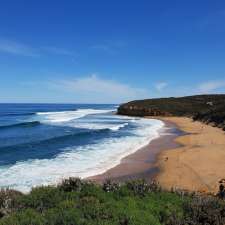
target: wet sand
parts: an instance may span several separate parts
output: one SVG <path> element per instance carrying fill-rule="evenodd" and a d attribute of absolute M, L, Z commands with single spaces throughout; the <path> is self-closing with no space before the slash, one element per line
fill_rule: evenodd
<path fill-rule="evenodd" d="M 158 138 L 153 140 L 146 146 L 142 148 L 122 159 L 120 164 L 102 174 L 88 178 L 100 183 L 107 179 L 111 179 L 115 181 L 125 181 L 131 179 L 136 179 L 143 178 L 148 181 L 152 180 L 159 171 L 158 166 L 156 166 L 157 158 L 159 153 L 167 149 L 180 147 L 180 145 L 173 140 L 184 132 L 180 131 L 174 123 L 168 121 L 164 121 L 165 126 L 162 130 L 162 135 Z"/>
<path fill-rule="evenodd" d="M 192 119 L 180 117 L 153 117 L 164 121 L 166 129 L 163 132 L 164 134 L 158 138 L 153 140 L 146 146 L 140 149 L 134 153 L 122 159 L 120 164 L 102 174 L 90 178 L 90 179 L 100 183 L 109 178 L 116 181 L 125 181 L 130 179 L 143 178 L 149 181 L 153 179 L 159 182 L 162 187 L 166 189 L 177 188 L 192 191 L 209 192 L 216 193 L 218 189 L 218 183 L 221 179 L 225 179 L 225 132 L 218 128 L 198 122 L 193 122 Z"/>

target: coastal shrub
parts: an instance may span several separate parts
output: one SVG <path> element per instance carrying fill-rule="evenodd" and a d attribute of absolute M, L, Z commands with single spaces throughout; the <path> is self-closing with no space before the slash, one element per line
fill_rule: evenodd
<path fill-rule="evenodd" d="M 128 189 L 132 190 L 134 194 L 138 195 L 143 196 L 147 193 L 150 192 L 157 192 L 161 190 L 158 184 L 155 182 L 154 181 L 149 184 L 150 183 L 148 183 L 143 179 L 139 179 L 141 180 L 133 180 L 126 183 L 126 185 L 128 188 Z"/>
<path fill-rule="evenodd" d="M 119 184 L 114 182 L 109 179 L 108 179 L 103 183 L 103 187 L 102 187 L 104 191 L 109 192 L 113 192 L 118 190 L 119 188 Z"/>
<path fill-rule="evenodd" d="M 74 202 L 70 200 L 67 200 L 62 202 L 55 208 L 51 208 L 49 209 L 44 213 L 45 225 L 74 225 L 81 224 L 80 221 L 80 216 L 78 211 L 75 206 L 75 204 Z"/>
<path fill-rule="evenodd" d="M 82 197 L 92 196 L 98 198 L 98 197 L 100 198 L 103 194 L 104 196 L 104 192 L 103 192 L 101 187 L 96 184 L 95 184 L 91 182 L 85 182 L 83 185 L 80 193 L 79 196 Z"/>
<path fill-rule="evenodd" d="M 18 207 L 17 204 L 17 202 L 18 198 L 22 196 L 22 193 L 19 192 L 14 190 L 7 189 L 4 189 L 0 190 L 0 218 L 11 213 L 14 209 Z"/>
<path fill-rule="evenodd" d="M 43 216 L 34 210 L 32 209 L 26 209 L 22 211 L 11 215 L 10 217 L 6 217 L 0 220 L 0 224 L 3 225 L 42 225 L 46 224 L 46 222 Z"/>
<path fill-rule="evenodd" d="M 76 191 L 80 191 L 83 185 L 83 181 L 81 179 L 77 178 L 70 177 L 70 178 L 63 180 L 61 184 L 58 187 L 62 190 L 66 192 Z"/>
<path fill-rule="evenodd" d="M 147 183 L 143 180 L 131 181 L 121 185 L 115 183 L 111 181 L 106 181 L 102 186 L 87 181 L 83 181 L 76 178 L 71 178 L 67 181 L 63 181 L 58 187 L 51 186 L 34 188 L 30 193 L 25 195 L 18 192 L 9 190 L 0 193 L 1 209 L 5 204 L 6 196 L 10 195 L 12 200 L 7 207 L 8 211 L 1 216 L 0 225 L 96 225 L 195 225 L 205 224 L 216 225 L 224 225 L 225 211 L 225 201 L 215 197 L 199 196 L 176 190 L 172 191 L 165 191 L 161 190 L 157 183 Z"/>
<path fill-rule="evenodd" d="M 55 207 L 59 202 L 63 200 L 64 197 L 62 192 L 57 188 L 52 186 L 48 186 L 44 187 L 45 186 L 41 187 L 33 188 L 30 193 L 31 194 L 25 195 L 19 199 L 19 204 L 21 209 L 31 208 L 36 210 L 40 212 L 42 212 L 46 209 L 53 207 Z"/>
<path fill-rule="evenodd" d="M 225 94 L 221 95 L 199 95 L 182 97 L 172 98 L 162 98 L 139 100 L 133 101 L 120 105 L 118 109 L 118 114 L 134 116 L 183 116 L 193 118 L 194 121 L 201 121 L 207 124 L 213 125 L 225 130 Z"/>
<path fill-rule="evenodd" d="M 221 200 L 211 196 L 195 196 L 194 198 L 189 201 L 185 202 L 183 206 L 184 213 L 183 217 L 178 218 L 176 214 L 173 214 L 169 219 L 167 225 L 224 225 L 225 223 L 225 202 Z"/>
<path fill-rule="evenodd" d="M 194 198 L 189 202 L 184 205 L 185 217 L 185 222 L 188 224 L 192 225 L 194 220 L 194 224 L 198 225 L 203 224 L 208 224 L 212 225 L 225 224 L 225 202 L 210 196 L 208 197 L 199 196 Z"/>
<path fill-rule="evenodd" d="M 219 190 L 217 194 L 217 195 L 220 199 L 224 199 L 225 201 L 225 187 L 223 183 L 222 184 L 222 180 L 219 186 Z"/>

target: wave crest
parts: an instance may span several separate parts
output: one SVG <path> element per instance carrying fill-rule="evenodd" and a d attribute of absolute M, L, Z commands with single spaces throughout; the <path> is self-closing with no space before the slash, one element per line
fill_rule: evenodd
<path fill-rule="evenodd" d="M 111 112 L 113 110 L 105 110 L 87 109 L 79 109 L 75 111 L 71 111 L 53 112 L 37 112 L 36 115 L 39 116 L 41 122 L 48 123 L 57 123 L 66 122 L 84 117 L 88 115 L 95 114 L 99 114 Z"/>
<path fill-rule="evenodd" d="M 39 121 L 33 121 L 29 122 L 25 122 L 12 124 L 8 125 L 0 126 L 0 129 L 6 129 L 18 127 L 27 128 L 37 126 L 41 124 Z"/>

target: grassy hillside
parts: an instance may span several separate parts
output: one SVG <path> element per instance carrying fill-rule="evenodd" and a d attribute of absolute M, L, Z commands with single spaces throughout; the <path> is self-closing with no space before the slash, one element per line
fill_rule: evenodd
<path fill-rule="evenodd" d="M 197 95 L 195 96 L 191 96 L 175 98 L 164 98 L 154 99 L 138 100 L 134 101 L 121 105 L 118 109 L 118 114 L 136 116 L 184 116 L 191 117 L 195 120 L 199 120 L 212 125 L 220 127 L 225 130 L 225 95 Z"/>
<path fill-rule="evenodd" d="M 121 185 L 116 184 L 109 181 L 102 186 L 97 185 L 74 178 L 65 181 L 57 187 L 50 186 L 35 188 L 27 195 L 15 191 L 5 190 L 0 191 L 0 225 L 164 225 L 201 225 L 205 224 L 216 225 L 225 225 L 225 201 L 215 197 L 205 196 L 199 196 L 182 192 L 170 192 L 162 191 L 155 183 L 147 184 L 143 180 L 129 182 L 125 184 Z"/>

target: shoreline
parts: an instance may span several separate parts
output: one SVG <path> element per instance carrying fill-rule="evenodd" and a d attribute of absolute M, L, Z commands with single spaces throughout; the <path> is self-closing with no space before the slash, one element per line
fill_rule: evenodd
<path fill-rule="evenodd" d="M 133 179 L 139 179 L 143 178 L 147 181 L 156 180 L 163 188 L 168 190 L 174 188 L 190 191 L 206 192 L 217 193 L 219 181 L 225 178 L 225 139 L 224 132 L 220 129 L 197 121 L 193 122 L 192 119 L 184 117 L 148 117 L 146 118 L 162 120 L 165 124 L 164 131 L 159 138 L 152 140 L 148 145 L 125 157 L 121 160 L 120 164 L 110 169 L 103 173 L 87 178 L 98 183 L 101 183 L 110 178 L 111 180 L 121 182 Z"/>
<path fill-rule="evenodd" d="M 132 179 L 139 179 L 143 178 L 149 181 L 153 179 L 159 171 L 159 169 L 156 165 L 157 159 L 161 151 L 167 150 L 171 148 L 177 148 L 181 146 L 180 144 L 175 142 L 174 139 L 179 136 L 185 134 L 172 122 L 161 120 L 164 124 L 164 127 L 163 127 L 159 137 L 150 141 L 147 145 L 143 147 L 136 150 L 136 151 L 121 159 L 120 163 L 114 167 L 108 170 L 101 174 L 97 174 L 97 175 L 86 178 L 98 183 L 103 183 L 105 180 L 110 179 L 114 181 L 121 182 L 126 181 Z M 150 118 L 153 119 L 158 119 L 156 118 Z"/>

